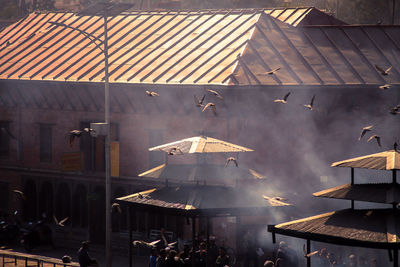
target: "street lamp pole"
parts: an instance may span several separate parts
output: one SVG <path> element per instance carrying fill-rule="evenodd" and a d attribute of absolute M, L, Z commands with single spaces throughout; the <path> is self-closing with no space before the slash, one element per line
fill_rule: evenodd
<path fill-rule="evenodd" d="M 105 121 L 103 125 L 102 134 L 105 135 L 105 241 L 106 263 L 106 267 L 112 267 L 111 246 L 111 175 L 110 152 L 110 101 L 109 78 L 108 49 L 108 28 L 107 21 L 109 16 L 115 16 L 132 7 L 134 4 L 100 2 L 92 5 L 78 13 L 77 15 L 92 15 L 90 16 L 98 15 L 103 17 L 104 31 L 104 39 L 102 42 L 99 38 L 72 26 L 66 24 L 54 22 L 48 22 L 51 24 L 68 28 L 78 31 L 86 37 L 104 53 L 104 77 L 105 109 Z M 100 46 L 95 42 L 96 40 L 100 42 Z M 103 43 L 103 48 L 101 48 L 101 43 Z"/>

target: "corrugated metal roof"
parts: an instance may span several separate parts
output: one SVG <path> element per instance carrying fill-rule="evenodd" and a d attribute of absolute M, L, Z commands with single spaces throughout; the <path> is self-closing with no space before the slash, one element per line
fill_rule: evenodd
<path fill-rule="evenodd" d="M 400 169 L 400 153 L 394 150 L 391 150 L 383 152 L 364 156 L 363 156 L 350 159 L 342 161 L 332 163 L 331 167 L 341 167 L 362 168 L 368 169 L 385 170 L 396 170 Z"/>
<path fill-rule="evenodd" d="M 377 183 L 379 184 L 347 184 L 317 192 L 312 194 L 317 197 L 322 197 L 340 199 L 354 200 L 370 202 L 391 204 L 396 203 L 400 203 L 400 184 Z"/>
<path fill-rule="evenodd" d="M 313 7 L 300 7 L 296 8 L 277 8 L 267 9 L 263 12 L 275 18 L 292 26 L 299 27 L 297 26 L 316 25 L 346 25 L 346 23 L 332 16 Z"/>
<path fill-rule="evenodd" d="M 203 136 L 198 136 L 180 140 L 150 148 L 149 147 L 149 151 L 161 151 L 169 153 L 171 149 L 175 149 L 175 153 L 178 154 L 204 153 L 227 152 L 250 152 L 254 150 L 248 148 L 237 145 L 224 141 L 209 137 Z"/>
<path fill-rule="evenodd" d="M 311 239 L 329 243 L 333 243 L 346 240 L 348 243 L 355 242 L 359 245 L 363 244 L 367 245 L 368 243 L 372 246 L 381 246 L 400 243 L 400 216 L 399 211 L 395 211 L 391 209 L 363 210 L 357 210 L 347 209 L 323 214 L 276 225 L 272 231 L 277 233 Z"/>
<path fill-rule="evenodd" d="M 312 22 L 311 10 L 276 10 L 269 12 L 262 9 L 240 10 L 170 11 L 131 11 L 108 19 L 109 33 L 109 44 L 110 82 L 144 84 L 204 84 L 227 85 L 309 85 L 400 84 L 400 26 L 316 26 L 292 27 L 299 25 L 299 21 L 306 21 L 302 16 L 309 16 Z M 103 53 L 83 35 L 75 30 L 49 25 L 50 21 L 67 24 L 103 39 L 103 22 L 100 17 L 78 16 L 72 13 L 33 13 L 0 31 L 0 79 L 102 82 L 104 75 Z M 375 63 L 383 68 L 393 67 L 388 77 L 381 76 L 374 67 Z M 281 69 L 270 76 L 267 72 L 279 67 Z"/>
<path fill-rule="evenodd" d="M 225 179 L 233 181 L 236 179 L 262 179 L 266 177 L 252 170 L 240 167 L 236 167 L 232 165 L 227 167 L 218 165 L 204 164 L 199 164 L 195 165 L 189 164 L 163 164 L 142 173 L 137 176 L 142 177 L 147 177 L 161 179 L 183 180 L 187 181 L 206 180 L 216 180 L 216 181 Z"/>
<path fill-rule="evenodd" d="M 154 189 L 140 192 L 119 198 L 116 199 L 121 202 L 152 206 L 162 208 L 184 210 L 208 210 L 235 209 L 258 208 L 272 207 L 262 196 L 247 190 L 231 187 L 222 186 L 196 185 L 182 185 L 180 186 L 172 186 Z"/>

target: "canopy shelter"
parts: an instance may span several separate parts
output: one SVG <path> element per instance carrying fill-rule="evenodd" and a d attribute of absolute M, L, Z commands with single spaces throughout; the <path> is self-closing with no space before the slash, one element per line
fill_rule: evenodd
<path fill-rule="evenodd" d="M 380 183 L 374 183 L 372 184 L 347 184 L 324 190 L 314 193 L 313 196 L 320 197 L 339 199 L 354 200 L 379 203 L 391 204 L 395 204 L 400 203 L 400 184 Z"/>
<path fill-rule="evenodd" d="M 388 151 L 382 152 L 354 158 L 342 161 L 332 163 L 331 167 L 343 167 L 360 168 L 380 170 L 400 170 L 400 152 L 393 150 Z"/>
<path fill-rule="evenodd" d="M 196 137 L 192 137 L 169 143 L 150 148 L 149 151 L 161 151 L 169 153 L 181 154 L 202 153 L 230 152 L 249 152 L 254 150 L 241 146 L 237 145 L 227 142 L 213 138 L 204 136 L 198 136 Z"/>
<path fill-rule="evenodd" d="M 395 149 L 383 152 L 332 163 L 332 167 L 351 167 L 351 183 L 324 190 L 313 194 L 315 197 L 322 197 L 351 200 L 351 209 L 340 210 L 275 225 L 269 225 L 267 230 L 273 233 L 273 242 L 275 242 L 275 234 L 279 234 L 307 239 L 307 253 L 310 253 L 310 240 L 341 245 L 386 249 L 393 252 L 393 266 L 398 267 L 398 250 L 400 247 L 400 212 L 397 208 L 397 205 L 400 201 L 400 186 L 397 182 L 396 175 L 396 171 L 400 166 L 400 155 Z M 354 168 L 362 168 L 380 170 L 392 170 L 393 183 L 364 184 L 354 184 Z M 390 204 L 392 208 L 384 209 L 360 209 L 358 210 L 354 208 L 354 201 L 361 201 L 379 203 Z M 307 266 L 311 266 L 311 259 L 307 256 Z"/>
<path fill-rule="evenodd" d="M 267 177 L 259 173 L 254 170 L 240 167 L 236 167 L 233 165 L 225 167 L 225 166 L 209 164 L 162 164 L 158 166 L 142 173 L 137 176 L 141 177 L 145 177 L 161 179 L 169 179 L 185 181 L 202 181 L 207 179 L 220 180 L 226 180 L 234 178 L 249 179 L 264 179 Z"/>
<path fill-rule="evenodd" d="M 274 234 L 281 234 L 289 236 L 322 242 L 348 246 L 352 246 L 387 249 L 395 249 L 396 252 L 400 247 L 400 211 L 389 209 L 377 209 L 361 210 L 345 209 L 331 212 L 298 220 L 288 222 L 276 225 L 269 225 L 268 230 Z"/>
<path fill-rule="evenodd" d="M 271 213 L 271 209 L 278 209 L 284 207 L 289 208 L 286 203 L 274 203 L 265 199 L 263 195 L 247 190 L 240 189 L 236 187 L 201 185 L 191 185 L 168 186 L 135 193 L 124 197 L 117 198 L 116 200 L 120 205 L 124 205 L 128 207 L 128 212 L 132 213 L 134 209 L 143 210 L 171 215 L 182 216 L 192 219 L 192 240 L 195 240 L 195 218 L 204 216 L 207 220 L 207 238 L 209 235 L 209 229 L 210 225 L 209 221 L 210 217 L 225 216 L 267 215 Z M 132 227 L 129 222 L 130 252 L 132 251 Z M 129 258 L 130 266 L 132 266 L 131 252 Z"/>

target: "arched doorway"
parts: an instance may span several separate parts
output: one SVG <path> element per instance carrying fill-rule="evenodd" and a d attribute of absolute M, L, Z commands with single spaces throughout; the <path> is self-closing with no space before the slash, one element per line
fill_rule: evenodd
<path fill-rule="evenodd" d="M 104 243 L 105 241 L 105 192 L 104 187 L 100 186 L 96 186 L 94 191 L 89 194 L 89 226 L 90 240 L 94 243 Z M 106 211 L 109 212 L 111 211 Z"/>
<path fill-rule="evenodd" d="M 88 197 L 86 187 L 82 184 L 77 185 L 77 186 L 73 195 L 73 213 L 72 222 L 74 227 L 80 227 L 84 228 L 87 227 L 88 223 Z"/>
<path fill-rule="evenodd" d="M 48 222 L 53 219 L 52 218 L 54 213 L 53 203 L 54 199 L 53 188 L 51 183 L 47 181 L 46 181 L 42 183 L 39 196 L 39 215 L 43 218 Z"/>
<path fill-rule="evenodd" d="M 71 217 L 71 213 L 70 200 L 71 202 L 70 195 L 70 190 L 68 184 L 64 183 L 60 183 L 57 190 L 56 202 L 56 206 L 55 215 L 59 221 L 67 217 Z M 70 223 L 67 219 L 66 224 Z"/>
<path fill-rule="evenodd" d="M 23 202 L 24 202 L 23 207 L 23 216 L 24 220 L 29 221 L 33 221 L 37 219 L 37 197 L 36 184 L 34 180 L 30 179 L 26 181 L 24 189 L 24 193 L 26 198 Z"/>
<path fill-rule="evenodd" d="M 112 231 L 114 232 L 118 232 L 121 230 L 127 230 L 127 211 L 125 206 L 121 206 L 121 213 L 114 209 L 112 211 Z M 126 195 L 126 190 L 122 187 L 117 187 L 114 191 L 113 195 L 113 199 L 121 197 Z"/>

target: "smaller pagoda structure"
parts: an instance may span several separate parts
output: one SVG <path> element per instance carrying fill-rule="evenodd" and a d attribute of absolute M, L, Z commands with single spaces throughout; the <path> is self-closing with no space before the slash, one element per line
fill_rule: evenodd
<path fill-rule="evenodd" d="M 397 182 L 397 177 L 396 173 L 400 166 L 400 154 L 396 149 L 333 163 L 331 167 L 347 167 L 351 168 L 351 183 L 318 192 L 312 195 L 319 197 L 351 200 L 351 207 L 347 209 L 335 211 L 289 222 L 268 226 L 268 231 L 272 233 L 273 237 L 273 241 L 275 244 L 275 234 L 280 234 L 299 238 L 306 239 L 307 243 L 307 253 L 310 253 L 311 247 L 310 241 L 316 241 L 340 245 L 383 249 L 388 250 L 393 262 L 393 267 L 398 267 L 398 250 L 400 246 L 400 212 L 397 206 L 400 201 L 400 186 Z M 392 183 L 383 183 L 355 184 L 354 168 L 359 168 L 392 171 Z M 388 208 L 372 209 L 355 209 L 354 204 L 355 201 L 361 201 L 388 204 Z M 311 257 L 307 257 L 307 266 L 311 266 Z"/>

